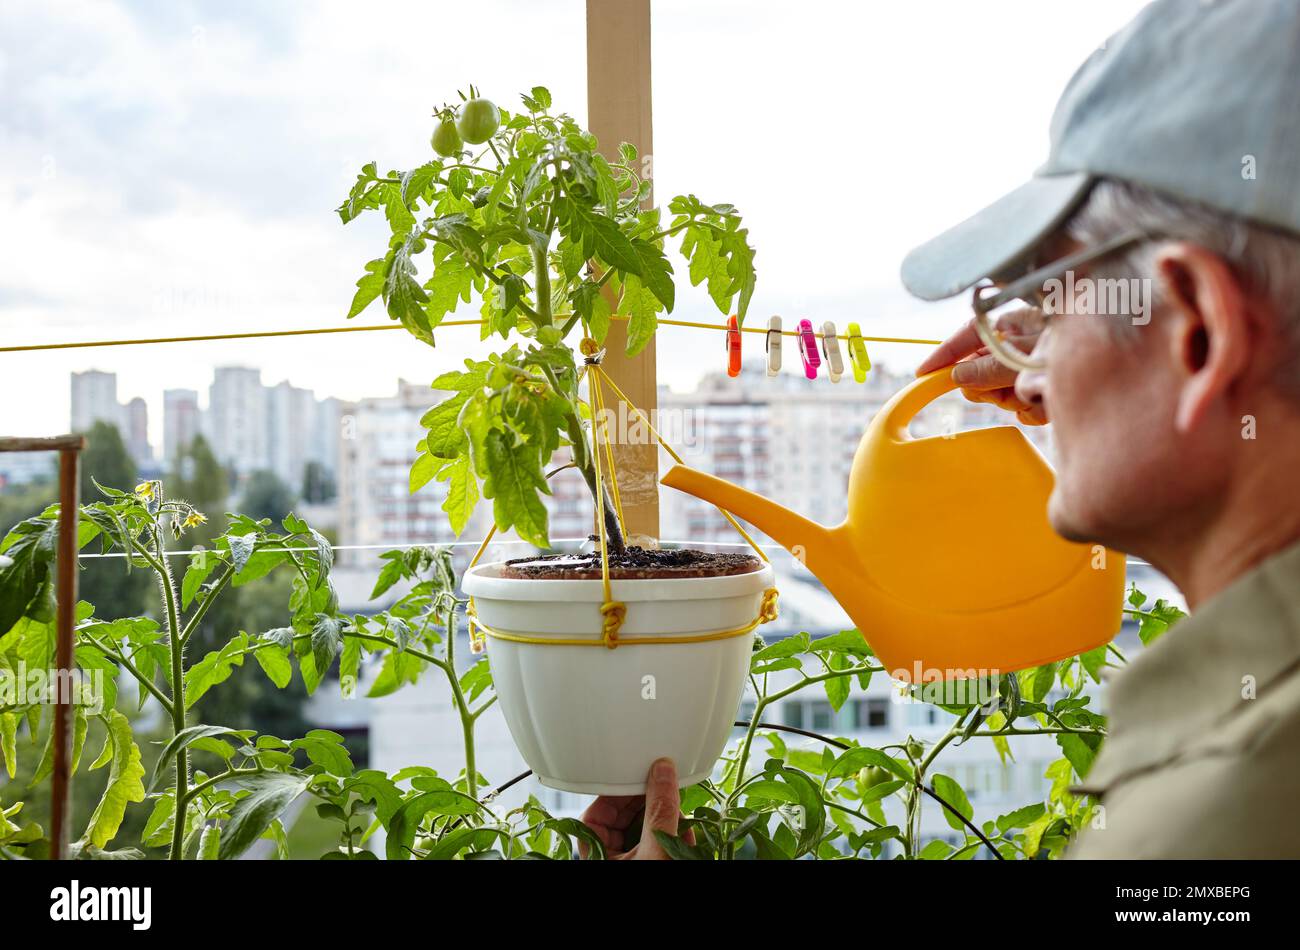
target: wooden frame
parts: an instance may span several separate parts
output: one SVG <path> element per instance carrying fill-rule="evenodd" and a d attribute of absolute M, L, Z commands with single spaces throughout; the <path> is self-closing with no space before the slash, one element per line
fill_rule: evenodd
<path fill-rule="evenodd" d="M 71 801 L 72 706 L 70 693 L 71 673 L 75 667 L 74 634 L 77 602 L 78 568 L 79 486 L 80 454 L 86 446 L 84 436 L 65 435 L 49 438 L 0 438 L 0 452 L 58 451 L 59 455 L 60 510 L 56 560 L 56 597 L 57 601 L 56 662 L 57 668 L 52 742 L 53 746 L 51 803 L 50 858 L 56 861 L 65 857 L 70 839 Z"/>

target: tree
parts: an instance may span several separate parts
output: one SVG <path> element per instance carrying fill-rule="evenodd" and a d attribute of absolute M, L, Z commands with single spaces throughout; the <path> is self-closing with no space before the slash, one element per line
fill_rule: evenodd
<path fill-rule="evenodd" d="M 319 504 L 333 499 L 337 493 L 337 487 L 332 474 L 325 466 L 314 460 L 308 462 L 304 470 L 302 493 L 303 501 L 312 504 Z"/>
<path fill-rule="evenodd" d="M 124 557 L 86 559 L 83 555 L 79 580 L 79 599 L 96 604 L 98 617 L 112 619 L 140 614 L 147 611 L 151 603 L 152 580 L 148 571 L 129 569 Z M 137 482 L 137 468 L 127 450 L 116 426 L 100 420 L 86 433 L 87 445 L 81 456 L 80 491 L 82 499 L 87 502 L 99 501 L 104 497 L 94 483 L 129 492 Z M 82 554 L 97 553 L 93 546 Z"/>
<path fill-rule="evenodd" d="M 208 545 L 225 530 L 224 514 L 230 494 L 229 481 L 224 467 L 219 463 L 206 439 L 199 434 L 181 452 L 169 477 L 168 491 L 171 496 L 185 499 L 208 518 L 208 522 L 191 533 L 195 545 Z"/>
<path fill-rule="evenodd" d="M 94 484 L 95 480 L 104 485 L 129 491 L 136 483 L 137 467 L 127 451 L 116 425 L 100 420 L 95 422 L 89 432 L 85 434 L 87 445 L 81 456 L 80 489 L 82 498 L 91 501 L 98 500 L 101 496 Z"/>
<path fill-rule="evenodd" d="M 57 493 L 53 478 L 46 477 L 27 483 L 5 488 L 0 494 L 0 529 L 7 530 L 22 520 L 35 516 L 57 500 Z"/>
<path fill-rule="evenodd" d="M 255 519 L 270 518 L 274 523 L 278 523 L 291 511 L 296 500 L 291 490 L 275 473 L 268 470 L 259 470 L 250 475 L 239 507 L 241 512 Z"/>

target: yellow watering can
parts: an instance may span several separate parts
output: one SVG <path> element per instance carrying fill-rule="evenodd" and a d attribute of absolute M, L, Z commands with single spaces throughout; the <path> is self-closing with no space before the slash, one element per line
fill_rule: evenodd
<path fill-rule="evenodd" d="M 920 439 L 911 438 L 906 427 L 923 407 L 956 387 L 947 368 L 920 378 L 895 395 L 874 418 L 858 446 L 849 478 L 847 518 L 831 529 L 802 517 L 761 496 L 683 465 L 675 465 L 661 482 L 710 502 L 753 524 L 801 559 L 839 601 L 892 676 L 912 683 L 1013 671 L 1047 663 L 1106 644 L 1120 627 L 1126 558 L 1121 553 L 1065 541 L 1050 528 L 1046 508 L 1055 477 L 1043 459 L 1018 428 L 1003 426 Z"/>

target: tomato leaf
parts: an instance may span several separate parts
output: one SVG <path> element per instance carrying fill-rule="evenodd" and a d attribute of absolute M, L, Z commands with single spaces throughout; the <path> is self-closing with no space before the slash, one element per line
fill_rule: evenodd
<path fill-rule="evenodd" d="M 971 819 L 974 813 L 966 793 L 956 781 L 950 777 L 941 773 L 935 773 L 932 779 L 933 790 L 936 794 L 966 818 Z M 966 825 L 946 807 L 941 806 L 945 819 L 950 827 L 959 831 L 966 831 Z"/>
<path fill-rule="evenodd" d="M 141 762 L 141 753 L 133 738 L 129 720 L 120 712 L 114 710 L 109 713 L 105 750 L 110 767 L 108 780 L 102 797 L 91 816 L 84 836 L 95 848 L 103 848 L 116 834 L 123 820 L 127 803 L 142 802 L 145 798 L 145 788 L 142 782 L 145 772 Z"/>
<path fill-rule="evenodd" d="M 238 798 L 232 807 L 230 817 L 221 836 L 217 855 L 220 860 L 230 860 L 240 856 L 269 829 L 271 825 L 308 786 L 311 777 L 304 775 L 269 772 L 240 779 L 248 793 Z"/>
<path fill-rule="evenodd" d="M 492 500 L 495 523 L 502 530 L 514 529 L 523 540 L 542 548 L 548 548 L 548 514 L 540 496 L 548 487 L 536 452 L 528 445 L 511 446 L 508 435 L 498 430 L 492 430 L 486 436 L 485 443 L 487 474 L 483 487 L 483 496 Z"/>

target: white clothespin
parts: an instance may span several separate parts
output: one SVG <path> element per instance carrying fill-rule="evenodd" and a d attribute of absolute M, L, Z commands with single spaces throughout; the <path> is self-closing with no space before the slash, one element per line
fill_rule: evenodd
<path fill-rule="evenodd" d="M 780 316 L 774 316 L 769 319 L 766 337 L 767 367 L 767 376 L 772 377 L 778 375 L 781 367 L 781 358 L 782 336 L 781 330 L 782 322 Z"/>
<path fill-rule="evenodd" d="M 832 383 L 838 383 L 843 375 L 844 367 L 842 355 L 834 323 L 827 320 L 823 325 L 822 340 L 822 347 L 828 366 L 828 373 Z"/>

